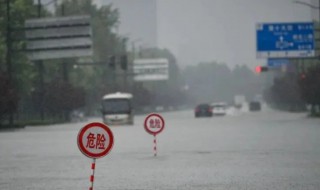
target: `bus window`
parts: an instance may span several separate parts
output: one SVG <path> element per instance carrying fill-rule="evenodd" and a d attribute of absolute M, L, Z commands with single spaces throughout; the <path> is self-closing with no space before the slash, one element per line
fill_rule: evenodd
<path fill-rule="evenodd" d="M 103 101 L 102 105 L 104 113 L 108 114 L 121 113 L 130 113 L 131 111 L 130 101 L 127 99 L 108 99 Z"/>

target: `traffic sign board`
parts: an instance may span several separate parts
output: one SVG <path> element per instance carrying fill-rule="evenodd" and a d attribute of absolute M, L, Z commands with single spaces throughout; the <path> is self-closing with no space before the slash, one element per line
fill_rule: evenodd
<path fill-rule="evenodd" d="M 169 78 L 169 63 L 167 59 L 161 59 L 138 59 L 134 60 L 133 65 L 134 80 L 137 81 L 157 81 L 168 80 Z"/>
<path fill-rule="evenodd" d="M 96 122 L 92 123 L 90 123 L 85 126 L 79 131 L 77 140 L 78 146 L 81 152 L 86 156 L 92 158 L 99 158 L 103 157 L 109 153 L 113 146 L 113 143 L 114 139 L 112 131 L 104 124 Z"/>
<path fill-rule="evenodd" d="M 162 132 L 165 126 L 165 122 L 162 116 L 158 114 L 154 113 L 150 114 L 145 118 L 144 124 L 144 127 L 147 132 L 152 135 L 156 135 L 161 132 Z"/>
<path fill-rule="evenodd" d="M 25 25 L 25 34 L 27 42 L 26 47 L 28 58 L 34 61 L 37 60 L 58 59 L 61 58 L 82 57 L 93 56 L 93 45 L 91 31 L 91 20 L 90 16 L 86 15 L 81 16 L 55 17 L 38 18 L 36 19 L 30 19 L 26 20 Z"/>
<path fill-rule="evenodd" d="M 289 63 L 289 59 L 277 59 L 271 58 L 269 59 L 268 59 L 267 63 L 268 67 L 273 68 L 282 67 L 284 65 L 288 65 Z"/>
<path fill-rule="evenodd" d="M 298 23 L 260 23 L 256 25 L 257 58 L 276 58 L 299 57 L 311 57 L 315 56 L 314 37 L 314 24 L 311 22 L 302 22 Z"/>

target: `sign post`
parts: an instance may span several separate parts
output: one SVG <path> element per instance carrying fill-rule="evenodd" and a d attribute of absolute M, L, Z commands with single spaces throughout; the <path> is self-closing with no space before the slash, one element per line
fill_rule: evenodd
<path fill-rule="evenodd" d="M 94 177 L 95 169 L 96 158 L 93 158 L 93 161 L 91 167 L 92 171 L 92 175 L 90 177 L 91 186 L 90 186 L 89 190 L 93 190 L 94 181 Z"/>
<path fill-rule="evenodd" d="M 155 158 L 157 155 L 157 142 L 156 135 L 162 132 L 164 128 L 165 124 L 165 122 L 162 116 L 158 114 L 154 113 L 152 113 L 147 116 L 144 121 L 144 127 L 147 133 L 148 133 L 154 136 L 154 149 L 153 147 L 154 153 Z"/>
<path fill-rule="evenodd" d="M 154 136 L 154 155 L 156 158 L 157 154 L 157 146 L 156 135 L 152 135 Z"/>
<path fill-rule="evenodd" d="M 101 158 L 107 155 L 111 150 L 113 146 L 114 139 L 112 131 L 111 131 L 107 125 L 101 123 L 95 122 L 94 123 L 90 123 L 85 126 L 79 131 L 77 139 L 78 146 L 81 152 L 86 156 L 93 159 L 93 161 L 91 167 L 92 171 L 92 175 L 90 176 L 90 180 L 91 186 L 88 190 L 93 190 L 94 178 L 95 169 L 96 161 L 97 158 Z"/>

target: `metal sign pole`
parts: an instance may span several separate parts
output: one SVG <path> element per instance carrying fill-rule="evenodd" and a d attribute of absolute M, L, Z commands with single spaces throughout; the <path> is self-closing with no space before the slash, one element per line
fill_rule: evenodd
<path fill-rule="evenodd" d="M 154 135 L 154 155 L 156 158 L 157 154 L 157 146 L 156 135 Z"/>
<path fill-rule="evenodd" d="M 91 167 L 92 171 L 92 175 L 90 176 L 91 188 L 90 186 L 89 190 L 93 190 L 94 181 L 94 177 L 95 169 L 96 158 L 93 158 L 93 161 Z"/>

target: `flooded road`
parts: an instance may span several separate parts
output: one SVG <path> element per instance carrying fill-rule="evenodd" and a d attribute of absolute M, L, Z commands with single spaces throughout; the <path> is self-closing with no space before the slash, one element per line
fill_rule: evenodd
<path fill-rule="evenodd" d="M 192 109 L 191 111 L 170 112 L 162 114 L 166 121 L 166 128 L 158 137 L 158 156 L 153 158 L 153 137 L 145 132 L 143 126 L 144 116 L 136 116 L 135 126 L 111 126 L 115 139 L 114 146 L 110 154 L 103 158 L 97 160 L 95 179 L 95 189 L 99 190 L 112 189 L 126 189 L 130 190 L 137 189 L 199 189 L 248 190 L 252 189 L 293 190 L 313 190 L 320 189 L 320 119 L 307 119 L 305 114 L 299 114 L 270 111 L 251 113 L 233 112 L 224 117 L 200 118 L 194 118 Z M 24 129 L 13 131 L 0 132 L 0 190 L 33 190 L 88 189 L 90 185 L 89 180 L 91 173 L 91 159 L 82 155 L 77 146 L 76 140 L 78 132 L 86 123 L 73 123 L 41 127 L 28 127 Z M 102 122 L 100 118 L 94 118 L 89 120 Z"/>

